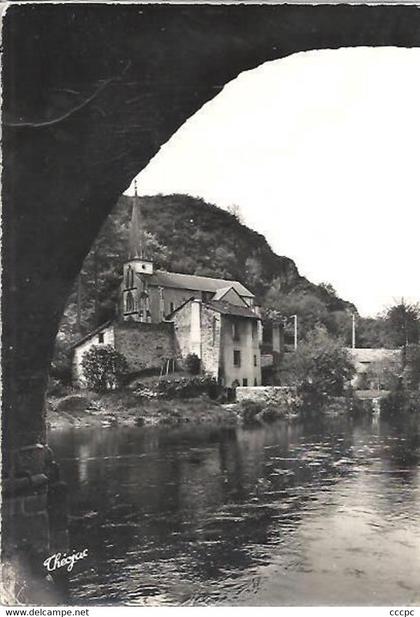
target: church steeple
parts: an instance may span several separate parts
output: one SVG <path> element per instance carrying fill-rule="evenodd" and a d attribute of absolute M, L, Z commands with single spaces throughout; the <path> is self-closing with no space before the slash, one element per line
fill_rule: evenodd
<path fill-rule="evenodd" d="M 129 319 L 142 322 L 151 322 L 151 316 L 149 299 L 148 280 L 154 271 L 154 266 L 153 261 L 147 251 L 145 228 L 141 210 L 141 201 L 137 191 L 137 181 L 134 182 L 135 192 L 133 203 L 132 214 L 129 232 L 128 253 L 128 261 L 124 264 L 123 271 L 123 282 L 121 291 L 122 295 L 121 300 L 123 319 Z"/>
<path fill-rule="evenodd" d="M 133 203 L 131 220 L 129 234 L 128 259 L 141 259 L 147 261 L 151 261 L 147 253 L 145 228 L 141 205 L 141 201 L 138 195 L 137 186 L 137 182 L 135 179 L 134 184 L 135 193 Z"/>

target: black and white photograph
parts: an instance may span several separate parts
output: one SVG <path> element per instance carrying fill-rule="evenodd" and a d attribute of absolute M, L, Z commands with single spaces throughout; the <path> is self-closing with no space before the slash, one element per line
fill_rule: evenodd
<path fill-rule="evenodd" d="M 42 615 L 7 611 L 7 607 L 73 607 L 72 617 L 91 617 L 90 609 L 261 607 L 301 608 L 305 615 L 313 607 L 385 607 L 382 615 L 413 617 L 420 604 L 420 279 L 419 273 L 420 7 L 407 4 L 375 4 L 10 2 L 2 5 L 2 420 L 1 603 L 6 615 Z"/>

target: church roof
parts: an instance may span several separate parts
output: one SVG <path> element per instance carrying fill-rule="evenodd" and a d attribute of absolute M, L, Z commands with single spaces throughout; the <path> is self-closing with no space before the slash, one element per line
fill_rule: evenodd
<path fill-rule="evenodd" d="M 254 294 L 245 287 L 240 282 L 202 276 L 169 272 L 157 270 L 148 279 L 150 285 L 201 291 L 216 292 L 221 289 L 232 288 L 241 296 L 253 298 Z"/>

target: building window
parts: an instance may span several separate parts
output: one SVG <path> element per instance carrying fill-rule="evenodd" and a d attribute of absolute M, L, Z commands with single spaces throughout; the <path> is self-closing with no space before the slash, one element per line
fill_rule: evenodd
<path fill-rule="evenodd" d="M 104 333 L 102 332 L 98 334 L 98 343 L 100 344 L 104 343 Z"/>
<path fill-rule="evenodd" d="M 233 340 L 238 341 L 240 337 L 239 330 L 239 323 L 234 321 L 232 324 L 232 336 Z"/>
<path fill-rule="evenodd" d="M 247 378 L 243 378 L 243 386 L 246 387 L 248 386 L 248 380 Z"/>
<path fill-rule="evenodd" d="M 134 301 L 133 294 L 130 292 L 132 291 L 128 291 L 126 295 L 126 312 L 133 312 L 134 310 Z"/>
<path fill-rule="evenodd" d="M 239 367 L 241 366 L 241 352 L 238 350 L 234 350 L 233 353 L 233 362 L 234 366 Z"/>
<path fill-rule="evenodd" d="M 134 272 L 131 266 L 128 266 L 127 270 L 126 271 L 126 280 L 125 282 L 126 288 L 132 288 L 134 285 Z"/>
<path fill-rule="evenodd" d="M 257 357 L 254 353 L 254 367 L 257 367 Z"/>

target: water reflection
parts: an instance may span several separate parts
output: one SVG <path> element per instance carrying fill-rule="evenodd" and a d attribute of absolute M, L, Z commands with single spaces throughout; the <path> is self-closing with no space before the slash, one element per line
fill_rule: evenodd
<path fill-rule="evenodd" d="M 72 521 L 71 534 L 72 548 L 89 547 L 90 560 L 80 563 L 70 582 L 73 601 L 148 605 L 171 604 L 285 605 L 320 604 L 414 604 L 420 600 L 417 573 L 420 566 L 418 513 L 420 504 L 420 441 L 419 422 L 408 418 L 392 425 L 367 419 L 357 422 L 344 418 L 290 425 L 284 423 L 251 429 L 207 427 L 81 429 L 51 433 L 50 440 L 70 488 Z"/>

